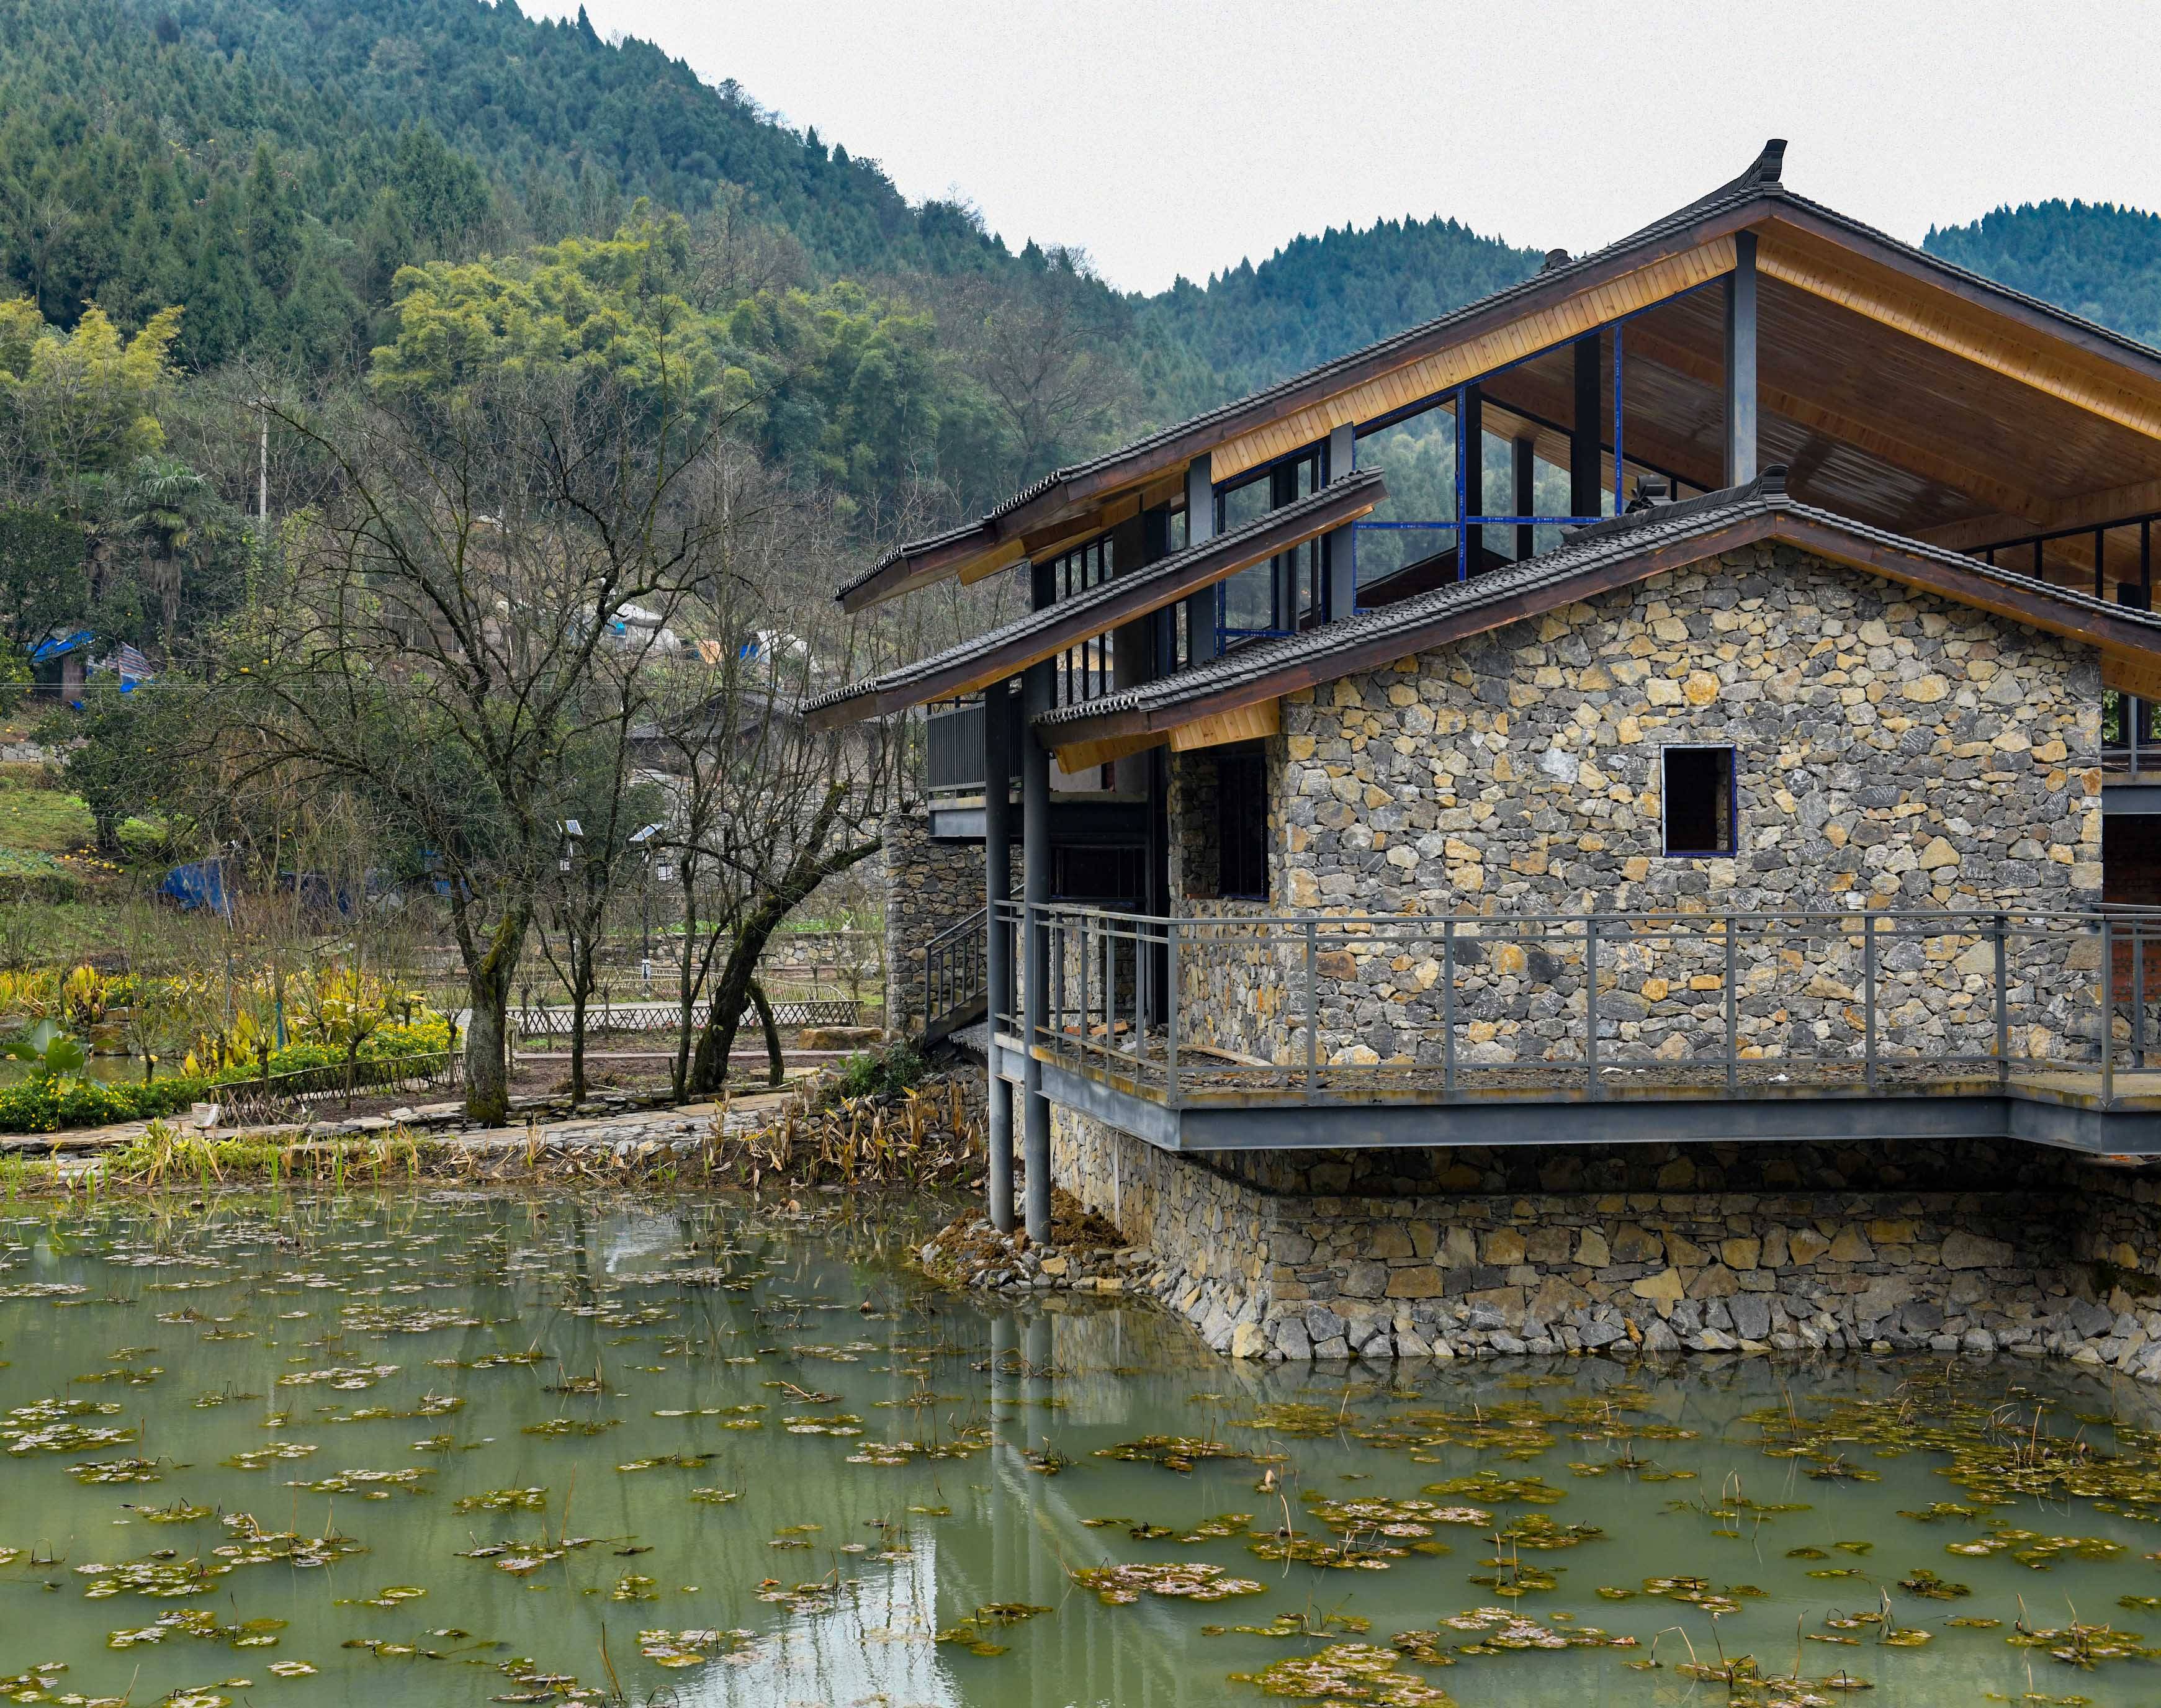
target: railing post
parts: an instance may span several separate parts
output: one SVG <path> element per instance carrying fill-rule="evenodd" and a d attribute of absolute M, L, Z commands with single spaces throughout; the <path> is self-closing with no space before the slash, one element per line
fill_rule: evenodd
<path fill-rule="evenodd" d="M 1877 1029 L 1875 1002 L 1877 958 L 1874 913 L 1864 913 L 1864 1002 L 1866 1086 L 1872 1096 L 1877 1091 Z"/>
<path fill-rule="evenodd" d="M 1317 1086 L 1318 1024 L 1317 965 L 1317 921 L 1310 916 L 1304 922 L 1304 967 L 1306 997 L 1306 1047 L 1305 1098 L 1310 1104 L 1315 1100 Z"/>
<path fill-rule="evenodd" d="M 2008 1071 L 2009 1024 L 2007 986 L 2007 915 L 2000 912 L 1995 915 L 1993 925 L 1996 995 L 1996 1047 L 2000 1087 L 2007 1086 Z"/>
<path fill-rule="evenodd" d="M 1178 1107 L 1179 1098 L 1178 1079 L 1178 1037 L 1179 1013 L 1182 1008 L 1179 958 L 1179 923 L 1174 919 L 1165 921 L 1167 977 L 1165 1011 L 1166 1051 L 1166 1103 L 1169 1107 Z"/>
<path fill-rule="evenodd" d="M 1456 966 L 1455 921 L 1452 915 L 1444 922 L 1443 992 L 1444 1052 L 1444 1102 L 1453 1102 L 1456 1091 L 1455 1023 L 1455 1017 Z"/>
<path fill-rule="evenodd" d="M 2104 915 L 2101 923 L 2100 1012 L 2101 1096 L 2104 1108 L 2113 1106 L 2112 1023 L 2113 1018 L 2113 940 L 2111 919 Z"/>
<path fill-rule="evenodd" d="M 2132 926 L 2132 938 L 2131 1045 L 2135 1070 L 2143 1070 L 2145 1066 L 2144 1056 L 2146 1049 L 2144 1014 L 2146 985 L 2143 975 L 2143 957 L 2147 934 L 2143 921 L 2134 921 Z"/>
<path fill-rule="evenodd" d="M 1585 919 L 1587 1089 L 1587 1095 L 1595 1100 L 1602 1095 L 1598 1050 L 1598 965 L 1599 923 L 1596 914 L 1591 914 Z"/>
<path fill-rule="evenodd" d="M 1725 922 L 1724 968 L 1724 991 L 1726 1047 L 1725 1067 L 1726 1091 L 1729 1099 L 1737 1096 L 1738 1032 L 1737 935 L 1738 915 L 1729 913 Z"/>

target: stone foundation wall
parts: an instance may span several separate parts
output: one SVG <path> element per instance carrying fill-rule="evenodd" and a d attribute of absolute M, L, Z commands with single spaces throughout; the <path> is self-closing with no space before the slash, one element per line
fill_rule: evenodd
<path fill-rule="evenodd" d="M 923 1023 L 924 946 L 940 932 L 985 904 L 983 847 L 978 843 L 938 841 L 929 837 L 928 811 L 919 805 L 888 814 L 883 826 L 887 876 L 886 918 L 886 1025 L 889 1034 L 903 1034 L 919 1030 Z M 1008 852 L 1013 894 L 1020 893 L 1018 850 Z"/>
<path fill-rule="evenodd" d="M 2030 1148 L 1979 1146 L 1725 1147 L 1552 1151 L 1523 1159 L 1471 1151 L 1255 1155 L 1225 1166 L 1164 1153 L 1072 1111 L 1055 1110 L 1052 1136 L 1056 1179 L 1151 1253 L 1152 1289 L 1221 1351 L 1274 1359 L 1852 1349 L 2065 1356 L 2161 1383 L 2161 1190 L 2147 1176 L 2068 1161 Z M 1555 1172 L 1578 1190 L 1544 1190 L 1536 1176 Z M 1638 1186 L 1647 1172 L 1693 1190 Z"/>

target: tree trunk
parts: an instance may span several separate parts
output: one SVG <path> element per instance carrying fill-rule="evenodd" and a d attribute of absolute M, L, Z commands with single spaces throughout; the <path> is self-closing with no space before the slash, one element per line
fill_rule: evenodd
<path fill-rule="evenodd" d="M 466 1117 L 493 1127 L 508 1124 L 509 1090 L 505 1049 L 509 981 L 507 976 L 476 971 L 468 976 L 470 1013 L 465 1052 Z"/>
<path fill-rule="evenodd" d="M 782 1047 L 778 1026 L 772 1005 L 760 982 L 753 979 L 749 985 L 749 993 L 759 1018 L 768 1052 L 769 1085 L 778 1087 L 784 1082 L 785 1074 Z"/>
<path fill-rule="evenodd" d="M 585 1059 L 587 1001 L 588 997 L 587 982 L 581 975 L 573 980 L 570 1048 L 570 1093 L 573 1104 L 583 1103 L 586 1092 Z"/>

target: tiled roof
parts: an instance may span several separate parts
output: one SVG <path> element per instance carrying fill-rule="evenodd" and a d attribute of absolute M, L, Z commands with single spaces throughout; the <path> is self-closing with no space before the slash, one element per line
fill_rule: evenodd
<path fill-rule="evenodd" d="M 1545 293 L 1580 276 L 1604 271 L 1633 251 L 1654 245 L 1698 223 L 1760 202 L 1767 211 L 1783 206 L 1803 211 L 1816 220 L 1897 252 L 1932 273 L 2033 311 L 2137 359 L 2161 367 L 2161 350 L 1945 260 L 1786 189 L 1779 180 L 1785 143 L 1773 140 L 1744 173 L 1718 189 L 1602 248 L 1543 269 L 1519 282 L 1433 319 L 1085 461 L 1055 470 L 990 509 L 979 520 L 895 548 L 836 591 L 844 598 L 905 557 L 980 533 L 1060 485 L 1088 478 L 1196 433 L 1229 426 L 1241 416 L 1325 383 L 1338 374 L 1401 349 L 1431 341 L 1445 342 L 1449 330 L 1519 299 Z"/>
<path fill-rule="evenodd" d="M 1386 494 L 1381 471 L 1359 471 L 1328 483 L 1303 498 L 1262 513 L 1257 519 L 1090 588 L 922 660 L 820 694 L 804 704 L 807 713 L 909 688 L 959 665 L 991 659 L 999 652 L 1034 636 L 1098 616 L 1090 632 L 1100 633 L 1139 613 L 1133 607 L 1153 608 L 1149 595 L 1191 576 L 1205 563 L 1236 560 L 1255 543 L 1294 532 L 1347 506 L 1376 503 Z"/>
<path fill-rule="evenodd" d="M 1904 537 L 1797 501 L 1785 492 L 1783 466 L 1774 466 L 1749 485 L 1644 510 L 1576 529 L 1553 552 L 1435 589 L 1297 636 L 1253 643 L 1195 667 L 1081 704 L 1050 710 L 1034 719 L 1039 727 L 1060 727 L 1133 712 L 1153 713 L 1265 680 L 1287 669 L 1325 664 L 1331 656 L 1355 654 L 1398 633 L 1409 638 L 1430 626 L 1578 578 L 1591 571 L 1758 517 L 1787 516 L 1905 555 L 1924 558 L 1983 581 L 2061 602 L 2070 611 L 2122 622 L 2150 634 L 2161 651 L 2161 616 L 2101 599 Z M 1419 643 L 1407 638 L 1406 653 Z"/>

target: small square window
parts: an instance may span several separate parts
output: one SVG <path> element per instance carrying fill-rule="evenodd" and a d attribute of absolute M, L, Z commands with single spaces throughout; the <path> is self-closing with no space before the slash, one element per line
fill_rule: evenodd
<path fill-rule="evenodd" d="M 1268 896 L 1266 761 L 1263 751 L 1256 746 L 1221 752 L 1216 762 L 1218 798 L 1218 894 L 1223 897 L 1266 900 Z"/>
<path fill-rule="evenodd" d="M 1663 783 L 1664 853 L 1668 856 L 1731 856 L 1736 851 L 1736 819 L 1734 750 L 1731 747 L 1666 747 L 1663 751 Z"/>

